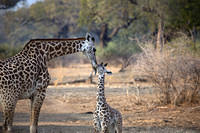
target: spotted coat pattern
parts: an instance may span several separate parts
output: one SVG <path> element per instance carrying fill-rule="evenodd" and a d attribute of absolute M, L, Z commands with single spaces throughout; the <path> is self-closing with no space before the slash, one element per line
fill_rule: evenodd
<path fill-rule="evenodd" d="M 106 65 L 101 64 L 97 66 L 98 78 L 98 82 L 96 102 L 96 108 L 93 115 L 94 118 L 93 125 L 95 129 L 95 133 L 122 133 L 122 117 L 121 113 L 117 110 L 109 106 L 109 105 L 106 101 L 105 95 L 104 92 L 104 85 L 105 73 L 111 73 L 111 72 L 106 70 L 105 67 Z"/>
<path fill-rule="evenodd" d="M 38 120 L 40 109 L 45 98 L 46 89 L 50 81 L 50 76 L 48 72 L 47 66 L 47 62 L 52 59 L 61 56 L 78 52 L 83 52 L 90 60 L 93 66 L 96 67 L 96 61 L 95 52 L 96 50 L 94 46 L 94 39 L 91 35 L 87 33 L 85 38 L 67 39 L 38 39 L 30 40 L 21 51 L 16 55 L 0 62 L 0 102 L 3 112 L 3 132 L 11 132 L 12 125 L 13 121 L 15 107 L 18 100 L 23 99 L 30 99 L 31 103 L 30 129 L 30 133 L 37 133 Z"/>

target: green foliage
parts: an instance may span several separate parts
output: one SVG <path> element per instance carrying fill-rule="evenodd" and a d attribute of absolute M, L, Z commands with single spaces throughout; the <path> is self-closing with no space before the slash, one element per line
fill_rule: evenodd
<path fill-rule="evenodd" d="M 37 2 L 37 3 L 31 6 L 29 10 L 30 12 L 30 16 L 33 20 L 37 21 L 41 21 L 42 19 L 46 19 L 47 18 L 47 14 L 45 10 L 45 4 L 44 6 L 43 2 Z"/>
<path fill-rule="evenodd" d="M 113 41 L 115 42 L 110 42 L 107 47 L 103 49 L 99 47 L 98 50 L 100 52 L 97 52 L 97 56 L 101 57 L 99 58 L 108 59 L 106 60 L 111 59 L 117 58 L 124 59 L 129 59 L 127 58 L 131 56 L 131 55 L 140 51 L 137 45 L 133 43 L 132 44 L 130 43 L 124 46 L 122 43 L 115 43 L 118 41 Z"/>
<path fill-rule="evenodd" d="M 200 1 L 198 0 L 179 0 L 173 1 L 175 0 L 170 0 L 169 11 L 169 13 L 170 17 L 168 18 L 169 20 L 168 26 L 175 29 L 189 32 L 189 31 L 194 29 L 192 28 L 196 28 L 200 29 L 200 13 L 199 15 L 200 9 Z"/>
<path fill-rule="evenodd" d="M 97 54 L 97 56 L 103 59 L 112 59 L 116 60 L 120 59 L 121 60 L 126 61 L 134 54 L 141 52 L 141 50 L 139 46 L 138 47 L 138 43 L 136 40 L 140 41 L 144 41 L 146 39 L 148 40 L 150 36 L 149 33 L 150 33 L 149 28 L 148 22 L 145 17 L 144 19 L 139 19 L 133 22 L 129 27 L 130 28 L 120 30 L 120 31 L 116 37 L 114 37 L 112 41 L 108 43 L 108 46 L 102 49 L 103 48 L 98 47 Z M 144 36 L 146 37 L 143 37 Z"/>
<path fill-rule="evenodd" d="M 65 32 L 69 32 L 72 34 L 78 30 L 80 30 L 79 29 L 77 25 L 78 19 L 79 5 L 78 0 L 60 0 L 56 1 L 50 0 L 46 0 L 43 2 L 38 2 L 32 5 L 28 8 L 20 8 L 19 10 L 15 11 L 8 11 L 1 15 L 2 20 L 0 23 L 0 27 L 2 27 L 1 31 L 0 32 L 1 37 L 0 38 L 2 43 L 7 43 L 11 45 L 22 45 L 30 40 L 30 39 L 35 38 L 48 38 L 57 37 L 59 33 L 59 32 L 64 26 L 68 25 L 68 30 L 64 32 L 68 35 L 71 35 Z"/>
<path fill-rule="evenodd" d="M 180 31 L 186 33 L 190 37 L 196 38 L 189 42 L 190 47 L 186 47 L 195 53 L 199 53 L 200 42 L 198 41 L 200 30 L 200 0 L 164 0 L 160 1 L 154 0 L 100 0 L 102 1 L 94 0 L 45 0 L 36 3 L 27 8 L 25 7 L 21 8 L 16 11 L 7 11 L 1 14 L 0 15 L 0 45 L 1 49 L 0 53 L 3 53 L 3 57 L 7 55 L 12 55 L 14 47 L 22 46 L 31 39 L 36 38 L 43 38 L 64 37 L 79 36 L 88 31 L 88 27 L 94 33 L 102 40 L 100 36 L 102 28 L 101 26 L 105 24 L 108 25 L 104 35 L 107 37 L 103 38 L 109 45 L 103 49 L 98 50 L 98 55 L 105 58 L 116 57 L 126 59 L 130 57 L 134 53 L 140 51 L 137 44 L 139 42 L 133 41 L 135 38 L 141 41 L 155 37 L 159 18 L 162 17 L 164 21 L 164 35 L 169 36 L 169 42 L 174 40 L 178 37 L 172 33 Z M 137 19 L 132 22 L 129 21 L 136 16 Z M 112 36 L 111 36 L 114 30 L 118 31 Z M 7 49 L 10 54 L 5 54 Z"/>
<path fill-rule="evenodd" d="M 99 26 L 106 23 L 108 24 L 109 28 L 113 28 L 116 26 L 122 25 L 128 21 L 128 18 L 134 17 L 135 15 L 134 9 L 135 11 L 134 5 L 130 4 L 129 0 L 100 0 L 102 1 L 94 0 L 81 0 L 81 5 L 80 16 L 79 21 L 81 26 L 84 25 L 91 27 L 92 26 L 95 24 L 95 25 Z"/>
<path fill-rule="evenodd" d="M 21 46 L 16 47 L 8 45 L 9 44 L 4 44 L 0 45 L 0 60 L 3 60 L 4 59 L 12 56 L 19 52 L 22 48 Z"/>
<path fill-rule="evenodd" d="M 141 50 L 137 44 L 136 42 L 132 41 L 131 42 L 128 38 L 129 31 L 125 30 L 124 30 L 120 32 L 119 35 L 114 38 L 113 41 L 109 42 L 107 47 L 103 49 L 99 47 L 98 46 L 97 54 L 100 58 L 107 59 L 105 60 L 113 59 L 118 60 L 116 59 L 128 60 L 128 58 L 132 55 L 136 53 L 141 52 Z"/>

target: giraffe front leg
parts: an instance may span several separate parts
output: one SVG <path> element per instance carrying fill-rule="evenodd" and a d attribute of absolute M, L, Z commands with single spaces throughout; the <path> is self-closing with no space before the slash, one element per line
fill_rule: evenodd
<path fill-rule="evenodd" d="M 94 133 L 100 133 L 100 122 L 97 112 L 99 111 L 95 110 L 93 114 L 93 121 Z"/>
<path fill-rule="evenodd" d="M 2 127 L 3 133 L 11 133 L 12 131 L 12 126 L 13 122 L 14 112 L 16 104 L 16 101 L 11 102 L 13 101 L 8 101 L 7 105 L 6 103 L 5 106 L 3 108 L 3 119 L 4 117 L 3 125 L 3 129 Z"/>
<path fill-rule="evenodd" d="M 40 91 L 42 92 L 39 92 L 31 98 L 31 111 L 30 126 L 30 133 L 37 133 L 38 123 L 39 116 L 41 107 L 45 98 L 45 94 L 46 92 L 44 91 Z"/>
<path fill-rule="evenodd" d="M 107 121 L 105 121 L 103 120 L 101 124 L 102 129 L 101 132 L 102 133 L 109 133 L 108 130 L 109 132 L 108 128 L 108 124 Z"/>
<path fill-rule="evenodd" d="M 122 117 L 120 115 L 119 118 L 117 122 L 117 133 L 122 133 Z"/>
<path fill-rule="evenodd" d="M 93 121 L 94 133 L 100 133 L 100 126 L 98 118 L 95 118 Z"/>

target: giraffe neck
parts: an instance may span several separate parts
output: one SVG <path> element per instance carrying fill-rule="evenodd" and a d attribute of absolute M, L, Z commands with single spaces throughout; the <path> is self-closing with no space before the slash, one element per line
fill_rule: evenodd
<path fill-rule="evenodd" d="M 104 92 L 104 83 L 105 75 L 99 75 L 98 81 L 98 85 L 97 89 L 98 88 L 97 93 L 97 97 L 96 100 L 97 98 L 97 103 L 105 103 L 106 101 L 105 95 Z"/>
<path fill-rule="evenodd" d="M 81 50 L 82 44 L 84 43 L 85 39 L 86 38 L 78 38 L 76 39 L 35 39 L 28 42 L 22 51 L 24 54 L 32 57 L 36 57 L 41 56 L 47 60 L 48 61 L 54 58 L 65 55 L 74 53 L 82 51 Z"/>

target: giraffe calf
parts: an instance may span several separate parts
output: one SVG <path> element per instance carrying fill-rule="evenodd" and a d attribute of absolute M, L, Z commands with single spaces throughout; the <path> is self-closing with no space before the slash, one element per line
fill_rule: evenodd
<path fill-rule="evenodd" d="M 113 108 L 109 106 L 106 100 L 104 92 L 104 85 L 105 73 L 110 74 L 112 74 L 113 73 L 109 71 L 104 68 L 108 65 L 106 64 L 101 63 L 97 68 L 98 76 L 97 97 L 96 98 L 96 107 L 95 111 L 93 115 L 94 119 L 93 123 L 95 130 L 96 133 L 122 133 L 122 117 L 120 112 Z"/>

